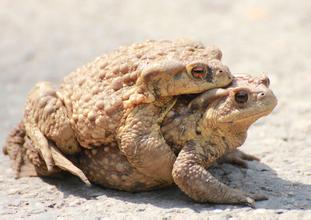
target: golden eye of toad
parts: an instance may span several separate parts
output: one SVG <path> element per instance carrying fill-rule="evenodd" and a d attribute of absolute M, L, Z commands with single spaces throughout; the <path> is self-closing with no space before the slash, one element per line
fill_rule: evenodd
<path fill-rule="evenodd" d="M 204 79 L 206 77 L 207 73 L 207 69 L 203 66 L 197 66 L 195 67 L 191 70 L 192 77 L 193 76 L 195 78 L 200 79 Z"/>

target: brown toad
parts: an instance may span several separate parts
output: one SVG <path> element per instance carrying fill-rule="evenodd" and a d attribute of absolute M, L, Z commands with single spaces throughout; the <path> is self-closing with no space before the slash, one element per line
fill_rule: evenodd
<path fill-rule="evenodd" d="M 159 125 L 166 114 L 174 104 L 176 95 L 198 93 L 217 87 L 222 87 L 228 85 L 232 79 L 229 69 L 221 63 L 221 51 L 214 47 L 205 48 L 202 44 L 185 40 L 175 41 L 148 41 L 121 48 L 109 54 L 99 57 L 94 61 L 68 75 L 64 80 L 59 89 L 54 90 L 48 82 L 39 83 L 33 88 L 28 97 L 23 122 L 27 135 L 33 144 L 39 151 L 47 166 L 48 170 L 52 172 L 55 166 L 62 166 L 58 157 L 65 159 L 61 154 L 75 154 L 81 151 L 81 148 L 92 148 L 117 142 L 120 149 L 132 166 L 145 175 L 151 177 L 160 182 L 173 182 L 171 175 L 171 169 L 176 158 L 161 134 Z M 61 167 L 73 172 L 73 166 Z M 163 163 L 168 166 L 161 167 Z"/>
<path fill-rule="evenodd" d="M 226 203 L 243 203 L 254 207 L 254 200 L 265 199 L 260 195 L 251 195 L 229 187 L 225 185 L 212 176 L 206 169 L 219 159 L 229 162 L 237 163 L 245 166 L 243 159 L 252 160 L 257 158 L 235 150 L 245 142 L 248 128 L 258 119 L 271 113 L 277 103 L 277 99 L 269 88 L 269 80 L 266 76 L 256 77 L 251 77 L 247 75 L 236 75 L 232 85 L 226 89 L 215 89 L 204 93 L 190 102 L 188 110 L 185 111 L 183 105 L 176 107 L 170 117 L 163 124 L 162 131 L 167 142 L 179 152 L 172 171 L 174 181 L 182 191 L 196 201 L 201 202 Z"/>

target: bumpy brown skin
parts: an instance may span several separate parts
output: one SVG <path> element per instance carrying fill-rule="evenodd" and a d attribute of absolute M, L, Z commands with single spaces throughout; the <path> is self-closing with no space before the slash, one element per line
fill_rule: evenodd
<path fill-rule="evenodd" d="M 77 70 L 66 77 L 58 90 L 54 91 L 48 83 L 38 83 L 28 96 L 24 120 L 26 133 L 34 145 L 40 152 L 50 172 L 57 165 L 50 146 L 47 140 L 53 141 L 59 150 L 65 154 L 75 154 L 83 148 L 94 148 L 98 146 L 107 145 L 117 142 L 119 148 L 126 157 L 130 164 L 145 175 L 153 178 L 158 182 L 173 182 L 171 175 L 171 169 L 176 158 L 174 154 L 161 135 L 159 123 L 174 104 L 176 95 L 185 94 L 199 93 L 209 89 L 228 85 L 232 79 L 229 69 L 220 62 L 221 56 L 221 51 L 215 47 L 206 48 L 201 44 L 195 42 L 183 40 L 175 41 L 149 41 L 121 48 L 113 53 L 99 57 L 93 62 Z M 191 72 L 195 66 L 204 67 L 207 73 L 203 77 L 199 77 Z"/>
<path fill-rule="evenodd" d="M 236 76 L 233 84 L 225 89 L 216 89 L 206 92 L 191 101 L 192 97 L 181 97 L 164 120 L 161 129 L 165 139 L 177 156 L 172 172 L 173 180 L 186 194 L 196 201 L 201 202 L 242 204 L 254 206 L 254 200 L 266 199 L 260 194 L 251 195 L 229 187 L 220 182 L 209 173 L 207 168 L 221 158 L 223 162 L 236 163 L 241 166 L 245 165 L 245 160 L 256 160 L 257 158 L 235 150 L 244 143 L 249 126 L 259 118 L 270 113 L 277 103 L 276 98 L 268 87 L 269 81 L 267 77 L 253 77 L 245 75 Z M 80 167 L 91 181 L 107 187 L 130 191 L 139 191 L 152 189 L 162 185 L 143 175 L 128 162 L 115 146 L 111 145 L 95 150 L 84 150 L 80 157 Z M 235 96 L 242 91 L 247 92 L 248 100 L 244 103 L 236 103 Z"/>
<path fill-rule="evenodd" d="M 176 104 L 168 114 L 161 125 L 161 130 L 165 138 L 172 148 L 173 152 L 178 156 L 172 170 L 172 176 L 176 184 L 188 195 L 197 202 L 204 202 L 242 204 L 254 206 L 254 200 L 266 199 L 265 197 L 257 194 L 253 195 L 231 188 L 218 181 L 206 169 L 216 161 L 229 162 L 246 167 L 245 160 L 258 160 L 258 158 L 244 153 L 235 149 L 244 143 L 249 126 L 259 118 L 270 113 L 276 105 L 276 98 L 268 87 L 269 81 L 267 77 L 253 77 L 246 75 L 240 75 L 235 77 L 233 84 L 227 88 L 210 90 L 196 97 L 180 97 Z M 129 191 L 145 191 L 170 185 L 170 182 L 158 181 L 151 177 L 145 175 L 129 163 L 126 157 L 118 148 L 118 144 L 114 142 L 96 149 L 82 150 L 79 156 L 79 166 L 91 182 L 107 187 L 117 189 Z M 23 139 L 23 128 L 19 127 L 8 140 L 7 145 L 17 142 L 17 148 Z M 237 94 L 247 94 L 247 100 L 240 97 L 240 103 L 236 101 Z M 33 146 L 27 144 L 26 148 L 36 152 Z M 35 166 L 36 171 L 46 167 Z M 11 155 L 16 155 L 11 151 Z"/>
<path fill-rule="evenodd" d="M 47 170 L 46 166 L 39 153 L 33 145 L 30 139 L 26 135 L 24 124 L 20 123 L 16 128 L 11 131 L 7 138 L 5 145 L 3 149 L 4 154 L 8 155 L 12 161 L 13 169 L 15 172 L 17 178 L 27 176 L 49 176 L 54 175 L 60 172 L 60 169 L 54 169 L 51 173 Z"/>

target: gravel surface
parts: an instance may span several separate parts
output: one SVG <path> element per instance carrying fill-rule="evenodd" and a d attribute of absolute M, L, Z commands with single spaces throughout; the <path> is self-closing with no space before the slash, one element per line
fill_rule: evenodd
<path fill-rule="evenodd" d="M 280 101 L 272 115 L 259 121 L 250 129 L 248 139 L 242 149 L 261 158 L 261 162 L 249 162 L 249 169 L 242 169 L 229 165 L 224 165 L 213 168 L 215 175 L 230 185 L 249 191 L 257 191 L 269 196 L 269 200 L 257 203 L 256 209 L 226 205 L 196 204 L 188 198 L 175 187 L 157 191 L 133 194 L 100 188 L 95 186 L 87 187 L 74 177 L 61 179 L 24 178 L 16 180 L 9 166 L 8 158 L 0 155 L 0 219 L 61 219 L 74 218 L 78 219 L 124 218 L 184 219 L 184 217 L 198 219 L 311 219 L 311 99 L 306 97 L 311 95 L 310 59 L 311 55 L 311 1 L 304 0 L 298 1 L 281 0 L 243 1 L 208 0 L 150 1 L 136 0 L 130 1 L 112 0 L 108 1 L 56 0 L 52 1 L 28 0 L 0 0 L 0 94 L 2 102 L 0 112 L 0 144 L 3 145 L 5 137 L 21 118 L 26 94 L 38 80 L 48 80 L 58 84 L 68 72 L 98 56 L 119 46 L 147 39 L 170 39 L 185 37 L 199 40 L 206 44 L 215 44 L 222 49 L 224 56 L 223 61 L 231 68 L 232 72 L 267 73 L 271 81 L 271 87 Z"/>

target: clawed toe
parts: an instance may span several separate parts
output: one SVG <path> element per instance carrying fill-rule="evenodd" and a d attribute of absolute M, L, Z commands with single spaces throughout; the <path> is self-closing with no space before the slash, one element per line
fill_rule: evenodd
<path fill-rule="evenodd" d="M 246 201 L 245 204 L 250 207 L 253 208 L 255 208 L 255 200 L 249 197 L 246 197 Z"/>

